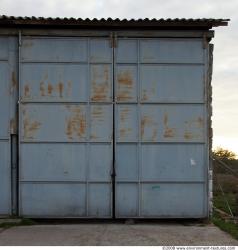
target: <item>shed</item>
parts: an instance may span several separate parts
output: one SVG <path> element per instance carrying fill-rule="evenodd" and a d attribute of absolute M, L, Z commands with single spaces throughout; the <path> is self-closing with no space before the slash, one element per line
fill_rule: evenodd
<path fill-rule="evenodd" d="M 0 16 L 0 23 L 0 215 L 7 216 L 12 214 L 35 218 L 207 218 L 212 208 L 212 168 L 210 155 L 212 140 L 211 117 L 211 91 L 212 57 L 213 46 L 210 42 L 214 35 L 213 27 L 227 25 L 229 19 L 142 19 L 135 20 L 105 19 L 48 18 Z"/>

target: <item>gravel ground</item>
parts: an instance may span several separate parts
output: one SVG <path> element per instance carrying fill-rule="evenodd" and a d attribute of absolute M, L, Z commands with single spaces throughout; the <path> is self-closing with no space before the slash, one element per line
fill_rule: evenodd
<path fill-rule="evenodd" d="M 189 224 L 189 225 L 178 223 L 158 223 L 136 224 L 131 225 L 116 223 L 100 223 L 88 224 L 84 223 L 82 224 L 74 224 L 46 225 L 20 226 L 2 230 L 0 228 L 0 245 L 58 245 L 115 245 L 162 245 L 238 245 L 238 241 L 232 238 L 232 237 L 215 226 L 210 224 Z"/>

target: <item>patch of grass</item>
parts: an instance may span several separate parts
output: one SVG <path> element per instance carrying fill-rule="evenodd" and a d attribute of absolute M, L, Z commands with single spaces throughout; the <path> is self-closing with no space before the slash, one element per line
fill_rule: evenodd
<path fill-rule="evenodd" d="M 0 224 L 0 228 L 8 229 L 9 228 L 17 226 L 26 226 L 35 225 L 36 223 L 36 222 L 30 219 L 26 218 L 22 218 L 19 222 L 13 222 L 15 221 L 9 222 L 5 222 Z"/>
<path fill-rule="evenodd" d="M 213 200 L 214 204 L 215 207 L 222 210 L 227 213 L 230 214 L 230 212 L 227 206 L 227 204 L 225 200 L 223 195 L 221 194 L 214 194 Z M 231 193 L 226 193 L 226 198 L 230 206 L 231 210 L 234 215 L 236 215 L 237 211 L 237 194 Z"/>
<path fill-rule="evenodd" d="M 215 213 L 212 220 L 213 224 L 220 228 L 222 230 L 228 233 L 236 239 L 238 240 L 238 224 L 236 224 L 232 222 L 227 222 L 222 219 Z"/>

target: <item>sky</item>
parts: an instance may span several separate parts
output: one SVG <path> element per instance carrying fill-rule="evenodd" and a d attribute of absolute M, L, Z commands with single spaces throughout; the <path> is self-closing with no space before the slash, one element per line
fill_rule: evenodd
<path fill-rule="evenodd" d="M 0 15 L 27 16 L 59 17 L 92 18 L 155 18 L 230 18 L 229 26 L 215 28 L 215 37 L 211 42 L 215 44 L 214 53 L 213 78 L 212 80 L 213 94 L 213 147 L 222 147 L 233 151 L 238 155 L 238 16 L 237 12 L 238 8 L 238 0 L 147 0 L 0 0 Z"/>

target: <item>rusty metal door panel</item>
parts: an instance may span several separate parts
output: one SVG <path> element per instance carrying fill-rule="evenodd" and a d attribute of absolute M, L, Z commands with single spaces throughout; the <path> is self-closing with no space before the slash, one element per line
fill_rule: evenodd
<path fill-rule="evenodd" d="M 133 142 L 137 141 L 138 135 L 138 125 L 137 110 L 137 106 L 135 105 L 118 104 L 117 107 L 116 118 L 117 116 L 118 120 L 116 120 L 116 133 L 117 141 L 120 142 Z"/>
<path fill-rule="evenodd" d="M 140 67 L 141 89 L 141 102 L 178 102 L 182 103 L 191 102 L 195 102 L 196 103 L 204 101 L 204 88 L 203 81 L 204 69 L 202 65 L 193 65 L 195 64 L 185 65 L 182 64 L 178 65 L 143 65 Z"/>
<path fill-rule="evenodd" d="M 206 210 L 206 206 L 204 197 L 206 197 L 206 191 L 203 183 L 166 183 L 157 182 L 153 183 L 143 183 L 141 187 L 141 215 L 145 217 L 159 217 L 157 216 L 168 218 L 174 217 L 179 218 L 200 218 L 205 216 L 207 212 Z"/>
<path fill-rule="evenodd" d="M 21 139 L 25 141 L 57 142 L 86 141 L 87 139 L 87 126 L 89 126 L 86 116 L 89 116 L 90 126 L 91 126 L 90 133 L 90 141 L 109 142 L 112 140 L 112 109 L 110 105 L 92 105 L 90 114 L 87 115 L 87 108 L 85 104 L 80 104 L 76 105 L 70 104 L 65 105 L 53 104 L 23 104 L 21 110 L 22 115 L 21 122 Z"/>
<path fill-rule="evenodd" d="M 91 91 L 91 95 L 90 97 L 91 101 L 96 102 L 108 102 L 112 101 L 112 77 L 111 73 L 112 69 L 111 70 L 111 65 L 106 64 L 102 65 L 94 64 L 95 65 L 91 65 L 90 71 Z"/>
<path fill-rule="evenodd" d="M 10 146 L 8 141 L 4 141 L 0 140 L 0 215 L 10 215 L 11 213 L 11 175 L 10 156 Z"/>
<path fill-rule="evenodd" d="M 23 62 L 70 62 L 68 63 L 77 62 L 82 62 L 86 63 L 88 58 L 87 51 L 87 39 L 79 38 L 67 38 L 37 37 L 35 38 L 33 37 L 26 38 L 22 39 L 21 60 Z"/>
<path fill-rule="evenodd" d="M 22 101 L 33 101 L 44 102 L 49 101 L 70 102 L 87 102 L 87 69 L 88 71 L 87 65 L 83 64 L 71 64 L 63 63 L 59 64 L 53 63 L 49 63 L 35 64 L 26 63 L 22 65 L 22 72 L 21 76 L 22 80 L 21 92 L 22 94 Z"/>
<path fill-rule="evenodd" d="M 117 87 L 116 91 L 117 95 L 116 96 L 116 100 L 119 102 L 136 102 L 137 100 L 137 91 L 136 87 L 137 79 L 137 67 L 134 65 L 118 65 L 116 73 L 116 87 Z"/>
<path fill-rule="evenodd" d="M 112 189 L 111 176 L 113 160 L 113 135 L 112 72 L 112 49 L 108 38 L 35 38 L 23 37 L 21 56 L 20 137 L 20 214 L 24 216 L 47 217 L 78 217 L 103 218 L 112 216 Z"/>
<path fill-rule="evenodd" d="M 140 218 L 165 217 L 202 217 L 207 215 L 206 174 L 206 118 L 204 100 L 205 77 L 204 50 L 202 44 L 202 39 L 133 39 L 119 38 L 115 52 L 115 94 L 116 98 L 115 119 L 115 145 L 116 175 L 115 210 L 117 218 L 130 217 Z"/>
<path fill-rule="evenodd" d="M 112 105 L 104 105 L 100 104 L 100 105 L 93 104 L 90 108 L 90 141 L 93 142 L 111 142 L 112 140 L 112 136 L 113 132 L 112 127 L 113 122 L 112 119 L 112 114 L 113 110 L 112 109 Z"/>
<path fill-rule="evenodd" d="M 141 138 L 142 142 L 169 142 L 205 142 L 205 129 L 203 105 L 195 104 L 171 105 L 173 104 L 167 105 L 163 104 L 155 105 L 149 104 L 145 104 L 141 106 Z"/>
<path fill-rule="evenodd" d="M 54 142 L 81 141 L 86 141 L 86 105 L 83 104 L 77 105 L 42 104 L 38 104 L 25 104 L 21 106 L 21 110 L 22 116 L 20 121 L 21 127 L 21 140 L 26 141 Z"/>
<path fill-rule="evenodd" d="M 140 63 L 177 63 L 179 64 L 184 63 L 199 63 L 203 64 L 204 60 L 203 53 L 203 39 L 141 39 L 140 42 Z"/>

